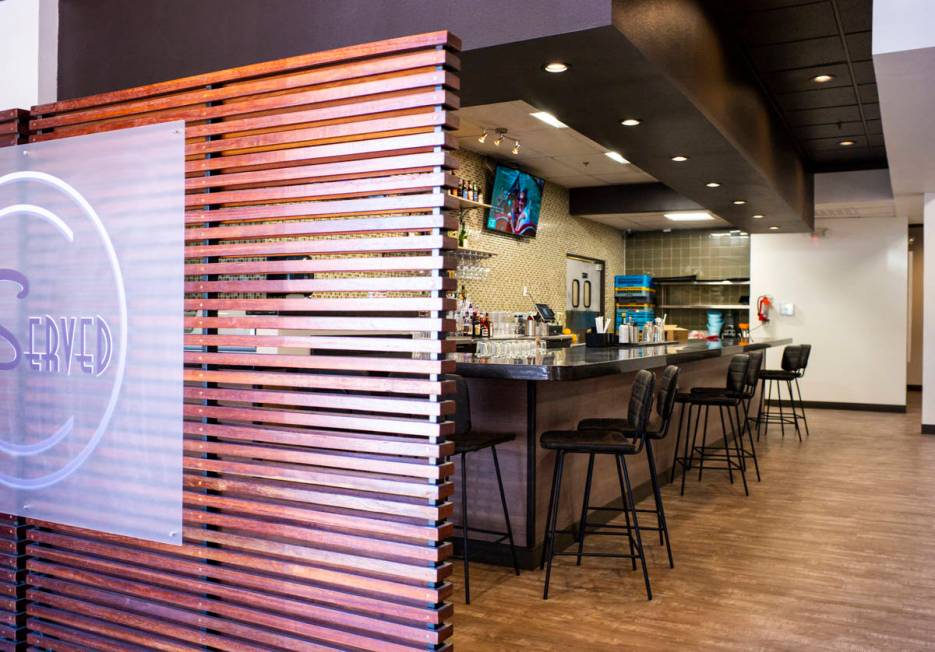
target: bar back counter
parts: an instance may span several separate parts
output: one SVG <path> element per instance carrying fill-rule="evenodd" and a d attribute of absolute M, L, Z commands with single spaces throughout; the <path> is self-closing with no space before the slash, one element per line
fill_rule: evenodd
<path fill-rule="evenodd" d="M 521 566 L 529 569 L 538 564 L 545 535 L 550 483 L 554 467 L 555 454 L 541 449 L 537 441 L 543 431 L 575 428 L 580 420 L 591 417 L 625 417 L 631 382 L 640 369 L 659 370 L 670 364 L 681 368 L 679 385 L 683 392 L 694 386 L 723 386 L 731 356 L 745 351 L 786 345 L 790 339 L 765 339 L 754 342 L 734 344 L 707 341 L 614 348 L 591 348 L 580 346 L 554 350 L 532 359 L 481 358 L 467 353 L 456 353 L 457 373 L 467 378 L 471 399 L 471 423 L 476 430 L 516 433 L 515 441 L 499 446 L 504 483 Z M 487 464 L 469 468 L 471 491 L 471 526 L 492 529 L 502 528 L 502 518 L 495 476 Z M 564 487 L 558 513 L 558 528 L 566 528 L 579 518 L 587 457 L 571 455 L 566 462 Z M 611 456 L 600 456 L 595 467 L 590 503 L 594 505 L 620 505 L 620 487 Z M 660 478 L 668 477 L 674 455 L 675 433 L 683 426 L 677 409 L 667 439 L 657 443 L 656 452 Z M 510 564 L 510 555 L 505 545 L 472 541 L 472 557 L 494 563 Z M 630 469 L 637 500 L 650 494 L 648 470 L 642 463 Z M 722 439 L 720 424 L 711 423 L 708 429 L 707 443 Z M 460 482 L 460 468 L 455 471 L 456 482 Z M 455 504 L 455 521 L 461 517 Z"/>

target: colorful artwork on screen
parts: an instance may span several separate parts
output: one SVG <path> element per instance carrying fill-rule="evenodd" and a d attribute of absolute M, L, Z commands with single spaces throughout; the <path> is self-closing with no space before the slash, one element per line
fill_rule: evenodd
<path fill-rule="evenodd" d="M 537 232 L 544 184 L 543 180 L 516 169 L 499 165 L 496 171 L 491 201 L 486 224 L 488 230 L 516 236 L 535 236 Z"/>

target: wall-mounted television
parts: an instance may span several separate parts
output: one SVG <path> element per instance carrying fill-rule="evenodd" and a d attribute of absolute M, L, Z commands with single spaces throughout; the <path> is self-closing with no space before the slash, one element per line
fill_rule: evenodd
<path fill-rule="evenodd" d="M 493 187 L 490 197 L 491 207 L 488 211 L 485 226 L 487 230 L 519 237 L 525 236 L 534 237 L 537 231 L 541 207 L 544 180 L 517 169 L 503 165 L 498 165 L 495 172 Z"/>

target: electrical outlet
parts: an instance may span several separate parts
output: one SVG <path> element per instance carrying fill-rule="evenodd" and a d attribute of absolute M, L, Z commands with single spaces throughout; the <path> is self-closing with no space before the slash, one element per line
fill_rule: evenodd
<path fill-rule="evenodd" d="M 524 297 L 528 297 L 529 295 L 528 288 L 527 286 L 523 286 L 523 295 Z"/>

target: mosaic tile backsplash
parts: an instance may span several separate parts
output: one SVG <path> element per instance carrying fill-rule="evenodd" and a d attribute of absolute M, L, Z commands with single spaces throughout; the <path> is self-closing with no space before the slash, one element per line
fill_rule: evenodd
<path fill-rule="evenodd" d="M 490 268 L 486 280 L 463 280 L 468 297 L 484 311 L 532 311 L 532 301 L 521 292 L 525 284 L 537 300 L 550 304 L 562 320 L 565 304 L 565 286 L 566 256 L 571 254 L 605 261 L 605 315 L 613 314 L 613 276 L 625 273 L 625 243 L 620 230 L 568 214 L 568 189 L 546 182 L 544 189 L 538 232 L 535 238 L 518 239 L 483 231 L 486 212 L 477 208 L 465 212 L 468 234 L 465 248 L 491 252 L 494 256 L 480 263 Z M 488 203 L 493 164 L 488 159 L 472 152 L 462 150 L 457 153 L 460 160 L 458 175 L 469 182 L 480 184 L 484 192 L 484 201 Z"/>

